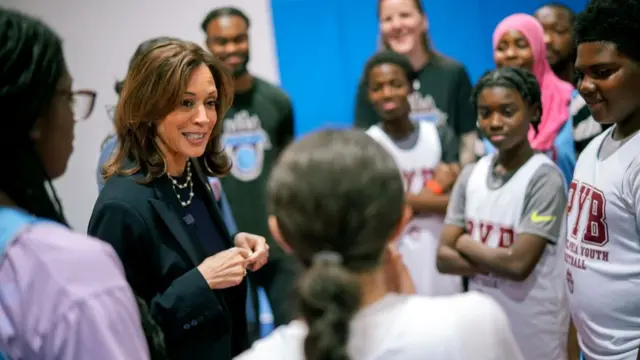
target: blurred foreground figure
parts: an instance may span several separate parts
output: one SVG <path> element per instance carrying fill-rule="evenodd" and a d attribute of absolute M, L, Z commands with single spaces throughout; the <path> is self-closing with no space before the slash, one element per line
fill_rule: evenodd
<path fill-rule="evenodd" d="M 401 175 L 392 156 L 370 136 L 358 130 L 337 131 L 328 130 L 309 135 L 287 148 L 276 165 L 269 181 L 269 228 L 282 247 L 296 256 L 306 268 L 296 287 L 298 319 L 277 329 L 268 337 L 255 343 L 252 349 L 237 358 L 241 360 L 334 360 L 365 359 L 398 360 L 428 359 L 433 360 L 498 359 L 521 360 L 522 356 L 511 333 L 507 318 L 498 304 L 484 294 L 469 293 L 437 298 L 415 295 L 415 289 L 397 248 L 397 243 L 412 213 L 405 203 L 405 189 Z"/>
<path fill-rule="evenodd" d="M 0 243 L 3 251 L 0 265 L 0 348 L 8 359 L 69 360 L 94 360 L 149 359 L 148 352 L 134 296 L 125 279 L 122 266 L 112 248 L 107 244 L 69 230 L 51 181 L 64 173 L 73 148 L 74 119 L 83 120 L 91 114 L 95 97 L 94 91 L 72 91 L 72 78 L 67 70 L 59 37 L 48 27 L 39 21 L 16 12 L 0 9 L 0 106 L 9 111 L 0 123 L 0 151 L 4 154 L 0 184 Z"/>

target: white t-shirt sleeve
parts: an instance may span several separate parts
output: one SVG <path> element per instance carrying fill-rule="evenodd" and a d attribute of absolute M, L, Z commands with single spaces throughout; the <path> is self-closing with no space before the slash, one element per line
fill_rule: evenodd
<path fill-rule="evenodd" d="M 635 216 L 637 230 L 640 231 L 640 156 L 637 156 L 631 164 L 626 172 L 623 184 L 623 191 L 631 209 L 630 209 Z"/>
<path fill-rule="evenodd" d="M 279 327 L 266 337 L 253 343 L 250 349 L 235 357 L 234 360 L 293 360 L 304 359 L 303 344 L 307 332 L 306 327 L 301 321 L 292 321 L 291 323 Z"/>
<path fill-rule="evenodd" d="M 458 308 L 454 331 L 459 335 L 459 359 L 496 360 L 524 360 L 520 350 L 511 331 L 509 322 L 502 308 L 491 298 L 483 294 L 472 292 L 464 295 L 466 304 Z"/>

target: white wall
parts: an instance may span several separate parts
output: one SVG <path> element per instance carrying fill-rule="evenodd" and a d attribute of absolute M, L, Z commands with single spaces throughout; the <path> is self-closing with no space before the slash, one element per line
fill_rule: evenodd
<path fill-rule="evenodd" d="M 251 20 L 251 71 L 267 80 L 279 83 L 270 4 L 270 0 L 194 0 L 183 2 L 172 0 L 109 0 L 0 0 L 0 4 L 41 18 L 56 30 L 63 39 L 67 61 L 74 79 L 75 87 L 95 89 L 98 93 L 97 103 L 90 119 L 76 126 L 75 150 L 66 173 L 55 185 L 64 207 L 67 218 L 76 230 L 85 232 L 97 194 L 96 169 L 100 143 L 111 130 L 112 125 L 105 108 L 115 103 L 116 95 L 113 89 L 114 82 L 125 75 L 130 57 L 140 42 L 155 36 L 173 36 L 203 44 L 205 37 L 200 28 L 200 24 L 207 12 L 218 6 L 233 5 L 245 11 Z"/>

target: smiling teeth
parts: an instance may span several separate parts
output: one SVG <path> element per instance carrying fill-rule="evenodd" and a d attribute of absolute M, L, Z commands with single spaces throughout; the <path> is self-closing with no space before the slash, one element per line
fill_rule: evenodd
<path fill-rule="evenodd" d="M 185 137 L 190 140 L 200 140 L 204 138 L 204 134 L 184 134 Z"/>

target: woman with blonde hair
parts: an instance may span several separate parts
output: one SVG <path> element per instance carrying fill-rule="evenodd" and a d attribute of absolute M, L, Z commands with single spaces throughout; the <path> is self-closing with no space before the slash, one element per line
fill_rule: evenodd
<path fill-rule="evenodd" d="M 222 118 L 232 102 L 233 86 L 230 75 L 223 64 L 196 44 L 178 40 L 169 40 L 150 47 L 134 60 L 124 83 L 115 115 L 115 125 L 118 142 L 116 153 L 105 166 L 106 183 L 95 205 L 88 229 L 89 233 L 110 243 L 123 261 L 128 280 L 135 292 L 149 305 L 152 316 L 164 332 L 167 352 L 171 359 L 229 359 L 247 346 L 247 332 L 245 314 L 247 270 L 257 270 L 267 262 L 268 248 L 263 237 L 245 233 L 229 234 L 214 199 L 206 177 L 225 175 L 231 165 L 220 144 Z"/>

